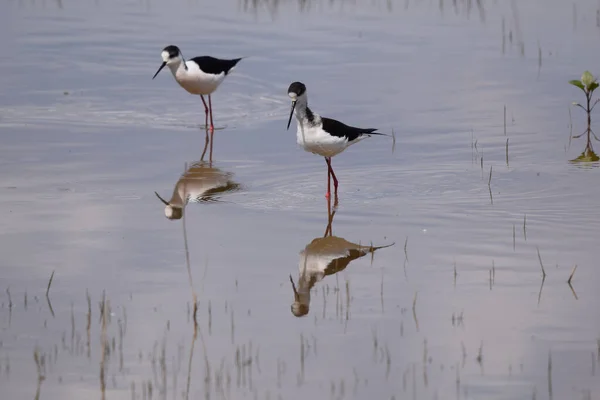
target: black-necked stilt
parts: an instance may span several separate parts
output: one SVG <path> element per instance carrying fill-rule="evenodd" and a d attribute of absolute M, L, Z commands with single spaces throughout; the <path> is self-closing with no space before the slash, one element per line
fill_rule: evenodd
<path fill-rule="evenodd" d="M 239 189 L 240 185 L 232 180 L 232 173 L 223 171 L 216 167 L 212 167 L 211 163 L 204 161 L 199 161 L 192 164 L 184 173 L 177 182 L 170 200 L 166 201 L 155 191 L 156 196 L 165 204 L 165 215 L 168 219 L 173 220 L 182 218 L 185 206 L 191 201 L 193 202 L 212 201 L 217 200 L 216 196 Z"/>
<path fill-rule="evenodd" d="M 375 247 L 371 246 L 364 246 L 350 242 L 342 238 L 332 235 L 332 231 L 331 226 L 335 210 L 329 215 L 329 223 L 324 236 L 316 238 L 310 242 L 300 254 L 298 286 L 297 288 L 291 275 L 290 278 L 294 295 L 294 301 L 291 307 L 292 313 L 297 317 L 301 317 L 308 314 L 310 305 L 310 292 L 314 285 L 329 275 L 332 275 L 345 269 L 351 261 L 355 260 L 375 251 L 384 248 L 394 245 L 394 243 L 384 246 Z"/>
<path fill-rule="evenodd" d="M 242 58 L 230 59 L 220 59 L 209 56 L 204 56 L 196 57 L 186 61 L 183 57 L 179 48 L 173 45 L 169 45 L 163 49 L 161 54 L 163 61 L 161 65 L 155 74 L 152 79 L 154 79 L 165 66 L 169 67 L 175 79 L 179 84 L 183 88 L 188 92 L 195 95 L 200 95 L 205 108 L 205 123 L 208 127 L 208 116 L 210 111 L 210 126 L 211 132 L 214 131 L 211 98 L 211 93 L 213 93 Z M 204 95 L 208 95 L 208 106 L 204 98 Z"/>
<path fill-rule="evenodd" d="M 330 198 L 330 179 L 333 178 L 336 198 L 337 197 L 338 181 L 331 166 L 331 157 L 343 152 L 346 148 L 371 135 L 386 135 L 376 132 L 377 128 L 359 128 L 346 125 L 336 120 L 319 116 L 308 107 L 306 87 L 302 82 L 293 82 L 288 89 L 288 94 L 292 101 L 291 109 L 287 127 L 289 129 L 294 111 L 297 119 L 297 143 L 307 151 L 325 157 L 328 169 L 328 181 L 326 197 Z"/>

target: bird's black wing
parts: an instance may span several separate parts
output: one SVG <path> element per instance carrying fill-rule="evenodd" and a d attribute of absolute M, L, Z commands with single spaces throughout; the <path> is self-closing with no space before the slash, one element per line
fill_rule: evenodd
<path fill-rule="evenodd" d="M 327 266 L 324 271 L 325 276 L 331 275 L 341 271 L 345 269 L 349 263 L 353 261 L 366 255 L 366 252 L 353 249 L 348 249 L 347 255 L 336 258 L 331 261 Z"/>
<path fill-rule="evenodd" d="M 196 63 L 200 68 L 205 73 L 218 75 L 222 73 L 228 74 L 231 69 L 241 60 L 241 58 L 233 59 L 220 59 L 209 56 L 202 56 L 189 59 Z"/>
<path fill-rule="evenodd" d="M 322 126 L 323 130 L 332 135 L 338 137 L 345 137 L 348 141 L 352 141 L 364 135 L 373 134 L 382 134 L 375 132 L 378 128 L 361 128 L 349 126 L 342 123 L 336 120 L 324 117 L 322 117 L 321 120 L 323 125 Z"/>

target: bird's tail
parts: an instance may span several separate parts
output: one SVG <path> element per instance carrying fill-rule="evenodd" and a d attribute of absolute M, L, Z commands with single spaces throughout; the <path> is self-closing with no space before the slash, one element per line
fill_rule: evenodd
<path fill-rule="evenodd" d="M 364 132 L 360 134 L 366 136 L 376 135 L 383 136 L 392 137 L 392 135 L 386 133 L 376 132 Z"/>

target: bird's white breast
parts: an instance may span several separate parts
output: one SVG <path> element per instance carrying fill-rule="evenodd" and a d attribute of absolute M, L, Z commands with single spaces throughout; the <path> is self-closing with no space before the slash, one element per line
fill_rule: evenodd
<path fill-rule="evenodd" d="M 190 173 L 188 172 L 183 178 L 178 181 L 177 188 L 178 193 L 181 199 L 186 199 L 185 201 L 195 202 L 204 197 L 208 191 L 222 187 L 227 185 L 227 176 L 219 172 Z"/>
<path fill-rule="evenodd" d="M 186 61 L 187 69 L 183 68 L 179 68 L 175 74 L 176 81 L 187 91 L 192 94 L 201 95 L 208 95 L 215 91 L 225 78 L 225 73 L 215 74 L 210 74 L 203 72 L 195 62 L 191 61 Z"/>
<path fill-rule="evenodd" d="M 305 122 L 298 121 L 297 136 L 297 142 L 305 151 L 326 157 L 331 157 L 340 153 L 348 146 L 348 142 L 346 138 L 333 136 L 323 130 L 321 122 L 315 125 Z"/>
<path fill-rule="evenodd" d="M 336 259 L 347 256 L 348 252 L 347 250 L 341 251 L 317 252 L 308 252 L 305 250 L 300 253 L 299 268 L 300 275 L 304 274 L 308 276 L 315 277 L 318 282 L 324 277 L 325 271 L 331 262 Z"/>

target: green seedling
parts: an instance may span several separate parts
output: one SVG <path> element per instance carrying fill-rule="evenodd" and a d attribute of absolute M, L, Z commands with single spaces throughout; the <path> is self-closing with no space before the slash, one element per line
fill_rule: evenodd
<path fill-rule="evenodd" d="M 594 154 L 591 142 L 591 134 L 597 140 L 599 140 L 591 128 L 591 113 L 600 100 L 599 98 L 592 101 L 593 93 L 600 85 L 597 80 L 589 71 L 584 71 L 580 80 L 573 80 L 569 81 L 570 84 L 579 88 L 584 92 L 586 98 L 585 105 L 575 102 L 571 103 L 585 111 L 587 116 L 587 127 L 585 131 L 579 135 L 573 136 L 573 138 L 579 138 L 586 134 L 587 140 L 586 148 L 583 154 L 584 155 L 588 153 Z"/>

